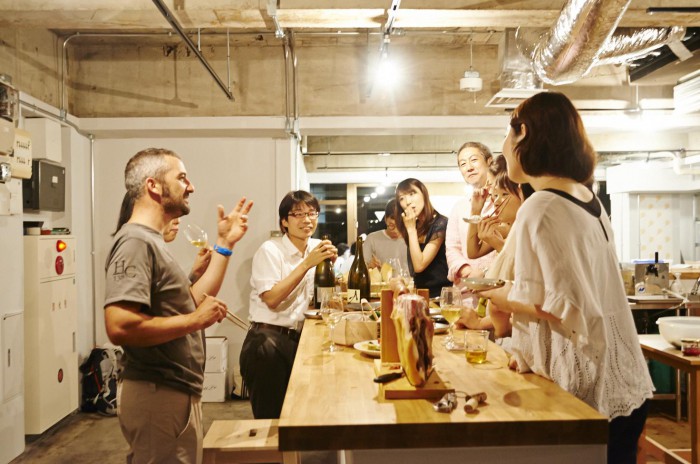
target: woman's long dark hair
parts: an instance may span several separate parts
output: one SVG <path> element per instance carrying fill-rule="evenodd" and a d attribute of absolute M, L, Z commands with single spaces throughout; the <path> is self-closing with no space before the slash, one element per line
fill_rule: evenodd
<path fill-rule="evenodd" d="M 420 181 L 414 178 L 407 178 L 399 183 L 396 188 L 395 196 L 397 205 L 396 225 L 404 240 L 408 245 L 408 237 L 406 229 L 401 216 L 404 210 L 400 204 L 399 198 L 401 193 L 409 192 L 411 187 L 415 187 L 423 194 L 424 208 L 418 216 L 416 222 L 417 235 L 420 237 L 426 236 L 432 223 L 439 213 L 433 207 L 430 201 L 428 191 L 425 185 Z"/>

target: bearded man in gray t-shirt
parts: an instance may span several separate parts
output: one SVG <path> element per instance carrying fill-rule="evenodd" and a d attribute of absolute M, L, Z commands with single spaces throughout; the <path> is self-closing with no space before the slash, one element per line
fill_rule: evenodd
<path fill-rule="evenodd" d="M 226 304 L 215 297 L 221 286 L 233 247 L 247 231 L 247 215 L 253 205 L 243 197 L 227 216 L 222 206 L 218 205 L 218 236 L 211 261 L 204 275 L 191 286 L 187 276 L 166 248 L 162 233 L 171 220 L 189 213 L 189 197 L 194 191 L 182 160 L 171 150 L 151 148 L 139 152 L 130 159 L 125 170 L 125 184 L 128 194 L 135 198 L 133 212 L 127 223 L 116 234 L 106 263 L 105 310 L 105 324 L 109 340 L 125 349 L 124 368 L 118 390 L 117 407 L 121 429 L 130 447 L 128 462 L 169 462 L 200 463 L 202 459 L 201 397 L 204 367 L 204 329 L 226 318 Z"/>

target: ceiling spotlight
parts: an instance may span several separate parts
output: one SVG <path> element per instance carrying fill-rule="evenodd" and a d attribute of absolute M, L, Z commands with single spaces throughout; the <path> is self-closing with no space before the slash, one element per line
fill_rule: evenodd
<path fill-rule="evenodd" d="M 375 192 L 380 195 L 385 193 L 386 187 L 383 185 L 381 185 L 375 188 Z"/>
<path fill-rule="evenodd" d="M 370 200 L 371 199 L 369 195 L 365 195 L 363 198 L 363 202 L 366 203 L 368 203 Z"/>
<path fill-rule="evenodd" d="M 341 214 L 342 212 L 341 208 L 339 207 L 338 206 L 335 210 L 336 215 L 337 214 Z"/>
<path fill-rule="evenodd" d="M 377 198 L 377 193 L 376 191 L 371 193 L 370 192 L 370 197 L 373 199 Z"/>

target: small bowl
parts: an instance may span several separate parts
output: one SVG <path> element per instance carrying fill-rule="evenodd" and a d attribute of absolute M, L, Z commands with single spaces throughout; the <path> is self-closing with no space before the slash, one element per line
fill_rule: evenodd
<path fill-rule="evenodd" d="M 674 316 L 672 317 L 661 317 L 656 322 L 659 327 L 659 332 L 666 341 L 678 348 L 681 348 L 681 340 L 687 338 L 692 339 L 696 339 L 700 338 L 700 317 L 696 316 Z"/>

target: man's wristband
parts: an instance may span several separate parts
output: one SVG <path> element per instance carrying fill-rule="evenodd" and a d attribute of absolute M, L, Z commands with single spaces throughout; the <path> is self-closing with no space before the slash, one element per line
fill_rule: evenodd
<path fill-rule="evenodd" d="M 213 250 L 223 256 L 228 257 L 232 255 L 232 250 L 227 248 L 221 247 L 217 245 L 213 245 Z"/>

